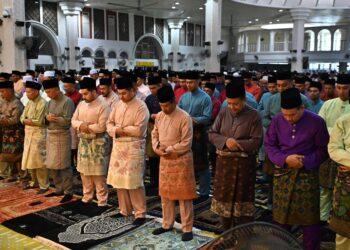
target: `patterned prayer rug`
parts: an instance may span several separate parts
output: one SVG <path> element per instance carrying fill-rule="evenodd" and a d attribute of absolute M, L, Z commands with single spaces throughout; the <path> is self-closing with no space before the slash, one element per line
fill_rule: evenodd
<path fill-rule="evenodd" d="M 30 249 L 41 250 L 48 249 L 47 247 L 32 239 L 26 236 L 17 233 L 1 225 L 0 226 L 0 249 L 14 250 L 21 249 Z"/>
<path fill-rule="evenodd" d="M 23 190 L 18 184 L 14 183 L 5 183 L 1 182 L 0 189 L 0 223 L 5 221 L 11 219 L 28 214 L 56 206 L 63 205 L 59 202 L 62 198 L 62 196 L 54 197 L 45 197 L 42 195 L 37 195 L 36 193 L 39 189 L 33 189 Z"/>
<path fill-rule="evenodd" d="M 181 241 L 181 237 L 182 235 L 181 231 L 175 229 L 169 232 L 164 233 L 160 235 L 153 235 L 152 232 L 155 228 L 161 227 L 161 223 L 154 220 L 145 224 L 139 228 L 123 236 L 118 238 L 114 238 L 108 241 L 89 249 L 98 250 L 98 249 L 129 250 L 162 250 L 166 249 L 179 250 L 193 250 L 198 248 L 202 246 L 213 239 L 212 237 L 202 235 L 194 232 L 194 239 L 190 241 L 186 242 Z"/>
<path fill-rule="evenodd" d="M 131 230 L 137 228 L 131 224 L 134 220 L 133 216 L 126 217 L 119 215 L 115 218 L 110 217 L 117 214 L 117 209 L 112 207 L 100 209 L 97 205 L 92 203 L 88 204 L 84 204 L 79 201 L 71 203 L 41 211 L 14 219 L 4 222 L 3 225 L 12 229 L 18 232 L 32 237 L 39 236 L 62 245 L 71 249 L 85 249 L 105 241 L 113 237 L 116 237 Z"/>

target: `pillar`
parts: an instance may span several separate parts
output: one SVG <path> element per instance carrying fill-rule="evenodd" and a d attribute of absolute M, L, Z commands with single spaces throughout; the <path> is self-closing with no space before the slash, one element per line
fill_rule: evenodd
<path fill-rule="evenodd" d="M 205 33 L 206 41 L 204 41 L 209 43 L 205 48 L 210 50 L 210 56 L 206 58 L 205 64 L 205 68 L 206 72 L 220 72 L 220 60 L 218 55 L 221 51 L 219 51 L 220 45 L 218 45 L 218 41 L 221 40 L 221 27 L 222 5 L 222 0 L 206 0 L 205 21 Z"/>
<path fill-rule="evenodd" d="M 289 51 L 289 30 L 288 30 L 284 32 L 284 51 Z"/>
<path fill-rule="evenodd" d="M 67 44 L 66 48 L 68 48 L 67 54 L 68 56 L 66 66 L 66 70 L 71 69 L 80 70 L 79 57 L 80 53 L 80 49 L 78 45 L 79 26 L 78 18 L 84 6 L 83 1 L 66 1 L 58 3 L 60 6 L 66 19 Z"/>
<path fill-rule="evenodd" d="M 310 9 L 300 8 L 294 8 L 296 9 L 291 9 L 290 12 L 293 21 L 292 42 L 292 48 L 293 52 L 291 54 L 292 58 L 295 57 L 295 60 L 292 60 L 291 65 L 291 70 L 293 71 L 302 72 L 303 58 L 302 50 L 304 49 L 304 25 L 309 16 L 310 12 L 311 12 Z"/>
<path fill-rule="evenodd" d="M 25 20 L 25 6 L 23 0 L 1 0 L 0 7 L 0 12 L 2 21 L 2 25 L 0 25 L 0 40 L 2 45 L 0 47 L 0 72 L 6 72 L 11 73 L 11 71 L 15 69 L 21 71 L 25 71 L 27 67 L 26 49 L 15 44 L 15 39 L 23 39 L 26 35 L 24 20 Z M 3 15 L 4 11 L 9 14 L 5 18 Z M 23 23 L 17 23 L 16 25 L 16 21 L 21 21 Z"/>
<path fill-rule="evenodd" d="M 261 50 L 261 34 L 262 33 L 258 32 L 257 37 L 256 52 L 260 52 Z"/>
<path fill-rule="evenodd" d="M 274 52 L 275 48 L 274 50 L 275 36 L 275 31 L 270 31 L 269 36 L 270 40 L 269 38 L 269 50 L 270 52 Z"/>
<path fill-rule="evenodd" d="M 180 71 L 180 67 L 178 61 L 179 57 L 178 56 L 179 49 L 180 35 L 180 29 L 181 29 L 184 22 L 184 19 L 167 19 L 168 24 L 171 31 L 171 52 L 173 53 L 172 62 L 172 70 L 175 71 Z"/>

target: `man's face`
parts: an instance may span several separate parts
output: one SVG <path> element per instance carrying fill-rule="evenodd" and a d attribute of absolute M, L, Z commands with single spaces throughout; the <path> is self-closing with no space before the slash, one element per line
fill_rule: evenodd
<path fill-rule="evenodd" d="M 318 100 L 320 96 L 320 92 L 318 88 L 314 87 L 309 87 L 308 91 L 309 97 L 310 99 L 314 101 Z"/>
<path fill-rule="evenodd" d="M 289 81 L 287 80 L 277 80 L 277 89 L 279 93 L 280 93 L 289 88 Z"/>
<path fill-rule="evenodd" d="M 213 94 L 213 90 L 209 88 L 206 88 L 205 86 L 204 91 L 211 97 Z"/>
<path fill-rule="evenodd" d="M 75 90 L 75 85 L 71 83 L 64 83 L 64 86 L 63 84 L 65 92 L 69 94 L 73 93 Z"/>
<path fill-rule="evenodd" d="M 26 94 L 29 100 L 35 100 L 39 95 L 39 90 L 34 89 L 30 88 L 26 88 Z"/>
<path fill-rule="evenodd" d="M 334 94 L 334 87 L 333 85 L 325 84 L 323 89 L 324 89 L 325 94 L 328 96 L 330 96 Z"/>
<path fill-rule="evenodd" d="M 97 73 L 95 74 L 91 74 L 90 76 L 93 80 L 97 80 L 99 76 Z"/>
<path fill-rule="evenodd" d="M 226 98 L 228 106 L 228 108 L 230 108 L 234 113 L 238 113 L 241 112 L 245 105 L 245 100 L 247 99 L 243 98 Z"/>
<path fill-rule="evenodd" d="M 20 76 L 16 74 L 12 74 L 10 78 L 11 81 L 16 82 L 19 80 L 20 80 Z"/>
<path fill-rule="evenodd" d="M 0 77 L 0 82 L 4 82 L 8 79 L 3 78 L 5 77 Z"/>
<path fill-rule="evenodd" d="M 156 96 L 158 91 L 160 87 L 160 85 L 158 84 L 151 84 L 153 85 L 149 85 L 149 89 L 150 89 L 152 95 L 155 96 Z"/>
<path fill-rule="evenodd" d="M 135 97 L 136 92 L 134 88 L 130 89 L 118 89 L 118 94 L 121 100 L 125 103 L 129 102 L 131 100 Z"/>
<path fill-rule="evenodd" d="M 209 82 L 214 84 L 218 83 L 217 82 L 216 78 L 210 78 Z"/>
<path fill-rule="evenodd" d="M 187 89 L 186 82 L 186 80 L 184 79 L 179 79 L 179 83 L 181 88 L 186 89 Z"/>
<path fill-rule="evenodd" d="M 159 103 L 162 111 L 166 114 L 170 114 L 174 111 L 176 107 L 176 103 L 174 102 L 167 102 L 165 103 Z"/>
<path fill-rule="evenodd" d="M 275 83 L 268 83 L 267 86 L 268 91 L 272 94 L 278 93 L 277 92 L 277 84 Z"/>
<path fill-rule="evenodd" d="M 304 107 L 302 106 L 298 108 L 289 109 L 285 109 L 281 108 L 281 111 L 284 118 L 288 123 L 293 124 L 297 123 L 301 118 L 303 114 L 304 110 Z"/>
<path fill-rule="evenodd" d="M 346 84 L 336 84 L 336 90 L 339 98 L 343 101 L 347 101 L 349 97 L 349 91 L 350 85 Z"/>
<path fill-rule="evenodd" d="M 96 92 L 95 90 L 91 91 L 90 91 L 87 89 L 80 89 L 79 92 L 82 96 L 82 99 L 87 103 L 89 103 L 95 100 L 96 96 Z"/>
<path fill-rule="evenodd" d="M 112 78 L 116 78 L 117 74 L 117 73 L 113 71 L 112 74 Z"/>
<path fill-rule="evenodd" d="M 107 97 L 110 93 L 111 91 L 111 87 L 107 85 L 99 85 L 99 89 L 101 94 L 103 97 Z"/>
<path fill-rule="evenodd" d="M 59 93 L 60 93 L 59 88 L 55 87 L 57 88 L 50 88 L 45 90 L 46 93 L 48 97 L 52 99 L 56 99 L 58 97 Z"/>
<path fill-rule="evenodd" d="M 305 91 L 305 84 L 301 83 L 296 83 L 295 85 L 295 89 L 296 87 L 298 89 L 300 93 L 304 93 Z"/>
<path fill-rule="evenodd" d="M 5 88 L 6 89 L 0 89 L 0 98 L 1 96 L 4 100 L 9 101 L 13 98 L 14 94 L 14 93 L 13 89 L 9 89 Z"/>
<path fill-rule="evenodd" d="M 192 92 L 197 90 L 198 88 L 198 80 L 188 79 L 186 79 L 186 85 L 188 90 Z"/>

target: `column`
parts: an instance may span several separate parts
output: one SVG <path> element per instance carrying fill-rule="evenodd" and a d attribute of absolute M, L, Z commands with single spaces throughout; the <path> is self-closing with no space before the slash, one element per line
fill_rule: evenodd
<path fill-rule="evenodd" d="M 66 48 L 68 48 L 68 61 L 66 64 L 66 70 L 71 69 L 80 70 L 79 57 L 80 53 L 80 49 L 78 45 L 79 27 L 78 18 L 84 6 L 83 2 L 77 1 L 66 1 L 58 3 L 60 6 L 66 18 L 67 45 Z"/>
<path fill-rule="evenodd" d="M 256 52 L 260 52 L 261 50 L 261 33 L 259 32 L 258 31 L 257 38 Z"/>
<path fill-rule="evenodd" d="M 291 62 L 291 71 L 293 71 L 302 72 L 303 58 L 302 50 L 304 49 L 304 25 L 310 13 L 310 9 L 299 8 L 295 8 L 290 10 L 290 13 L 293 20 L 292 43 L 292 49 L 293 53 L 291 53 L 292 58 L 296 58 Z"/>
<path fill-rule="evenodd" d="M 349 26 L 346 30 L 346 39 L 344 48 L 345 52 L 348 52 L 350 49 L 350 28 Z"/>
<path fill-rule="evenodd" d="M 2 22 L 2 25 L 0 25 L 0 40 L 2 44 L 0 47 L 0 72 L 6 72 L 11 73 L 11 71 L 15 69 L 21 71 L 25 71 L 27 67 L 26 49 L 15 44 L 15 40 L 18 39 L 18 40 L 22 39 L 26 36 L 25 29 L 26 29 L 24 21 L 25 19 L 25 6 L 23 0 L 1 0 L 0 6 L 0 10 Z M 16 24 L 16 21 L 21 21 L 21 23 Z M 4 13 L 6 14 L 4 18 Z"/>
<path fill-rule="evenodd" d="M 210 49 L 210 56 L 206 57 L 205 64 L 205 72 L 220 72 L 220 60 L 218 56 L 220 52 L 218 43 L 221 39 L 221 24 L 222 0 L 206 0 L 205 21 L 205 35 L 207 44 L 206 49 Z"/>
<path fill-rule="evenodd" d="M 233 67 L 237 67 L 238 63 L 238 53 L 240 49 L 239 47 L 240 45 L 239 43 L 240 35 L 238 27 L 231 27 L 230 30 L 230 38 L 229 51 L 228 60 L 229 58 L 228 67 L 229 69 Z M 242 34 L 243 36 L 243 33 Z"/>
<path fill-rule="evenodd" d="M 289 30 L 288 30 L 284 32 L 284 51 L 289 51 Z"/>
<path fill-rule="evenodd" d="M 180 68 L 178 62 L 179 43 L 180 39 L 180 29 L 181 29 L 184 22 L 184 19 L 167 19 L 168 24 L 171 31 L 171 52 L 173 53 L 172 60 L 172 70 L 175 71 L 180 71 Z"/>
<path fill-rule="evenodd" d="M 275 36 L 275 31 L 270 31 L 269 35 L 270 35 L 269 51 L 272 52 L 274 52 L 274 48 Z"/>

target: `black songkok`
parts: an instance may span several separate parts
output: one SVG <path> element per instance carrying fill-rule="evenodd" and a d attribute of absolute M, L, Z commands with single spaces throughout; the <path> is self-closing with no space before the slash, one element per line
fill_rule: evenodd
<path fill-rule="evenodd" d="M 59 84 L 57 79 L 49 79 L 51 80 L 47 80 L 43 81 L 43 88 L 46 90 L 47 89 L 59 87 Z"/>
<path fill-rule="evenodd" d="M 165 86 L 163 87 L 162 87 L 158 90 L 157 95 L 158 100 L 160 103 L 164 103 L 172 101 L 175 97 L 174 92 L 171 86 Z"/>
<path fill-rule="evenodd" d="M 302 106 L 302 102 L 299 89 L 294 88 L 290 88 L 285 90 L 281 93 L 281 108 L 284 109 L 291 109 L 299 107 L 301 104 Z"/>
<path fill-rule="evenodd" d="M 342 75 L 338 75 L 337 80 L 337 84 L 343 84 L 345 85 L 350 84 L 350 75 L 348 74 L 340 74 Z"/>
<path fill-rule="evenodd" d="M 133 83 L 131 78 L 129 77 L 124 77 L 116 79 L 116 83 L 117 87 L 118 90 L 125 89 L 129 89 L 133 88 Z"/>
<path fill-rule="evenodd" d="M 42 84 L 32 81 L 26 81 L 25 86 L 26 88 L 30 88 L 38 90 L 40 90 L 42 86 L 40 85 Z"/>
<path fill-rule="evenodd" d="M 6 81 L 4 82 L 0 82 L 0 89 L 13 89 L 14 87 L 14 85 L 12 81 Z"/>
<path fill-rule="evenodd" d="M 235 78 L 232 82 L 226 85 L 226 97 L 229 98 L 238 98 L 245 97 L 246 94 L 245 91 L 244 83 L 240 82 L 235 82 Z"/>
<path fill-rule="evenodd" d="M 83 80 L 80 81 L 80 89 L 96 89 L 96 81 L 93 79 L 89 77 L 84 77 Z"/>
<path fill-rule="evenodd" d="M 157 85 L 161 83 L 161 78 L 158 76 L 151 76 L 149 77 L 148 78 L 148 85 Z"/>
<path fill-rule="evenodd" d="M 100 80 L 100 85 L 102 85 L 111 86 L 112 83 L 110 78 L 103 78 L 101 79 Z"/>

